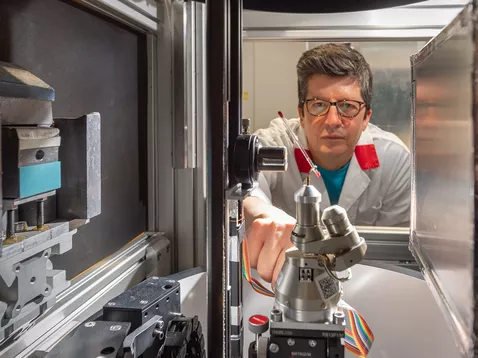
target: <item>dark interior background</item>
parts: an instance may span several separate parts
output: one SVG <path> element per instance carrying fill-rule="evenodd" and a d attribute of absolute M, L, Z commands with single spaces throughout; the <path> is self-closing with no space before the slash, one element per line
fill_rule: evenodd
<path fill-rule="evenodd" d="M 0 61 L 15 63 L 31 71 L 55 89 L 57 98 L 53 104 L 54 117 L 77 117 L 90 112 L 99 112 L 101 116 L 102 213 L 88 224 L 80 228 L 73 238 L 73 249 L 61 256 L 53 257 L 54 265 L 67 270 L 68 279 L 73 277 L 113 252 L 147 229 L 147 200 L 146 139 L 147 101 L 146 45 L 145 36 L 67 1 L 51 0 L 0 0 Z"/>

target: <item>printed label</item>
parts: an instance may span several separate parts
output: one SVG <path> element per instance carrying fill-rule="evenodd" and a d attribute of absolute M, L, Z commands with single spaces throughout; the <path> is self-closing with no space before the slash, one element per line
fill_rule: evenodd
<path fill-rule="evenodd" d="M 315 281 L 322 299 L 327 300 L 329 299 L 340 292 L 340 287 L 339 282 L 334 279 L 327 274 L 328 273 L 324 273 L 315 278 Z"/>

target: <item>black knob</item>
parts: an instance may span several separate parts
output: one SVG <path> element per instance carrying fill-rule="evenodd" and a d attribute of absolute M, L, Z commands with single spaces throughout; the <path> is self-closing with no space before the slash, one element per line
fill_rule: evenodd
<path fill-rule="evenodd" d="M 259 173 L 262 171 L 285 171 L 287 168 L 287 151 L 285 147 L 263 147 L 256 135 L 241 135 L 236 140 L 234 146 L 234 158 L 233 163 L 235 170 L 236 181 L 242 184 L 243 188 L 253 187 L 254 182 L 258 180 Z"/>
<path fill-rule="evenodd" d="M 288 163 L 287 162 L 287 151 L 286 147 L 281 146 L 273 147 L 265 147 L 259 146 L 257 150 L 256 161 L 256 165 L 257 171 L 277 171 L 282 172 L 287 170 Z"/>

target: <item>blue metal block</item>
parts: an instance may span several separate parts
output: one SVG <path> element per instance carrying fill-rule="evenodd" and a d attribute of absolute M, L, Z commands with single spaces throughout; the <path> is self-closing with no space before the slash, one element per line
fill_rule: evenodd
<path fill-rule="evenodd" d="M 57 161 L 57 162 L 48 163 L 36 165 L 21 167 L 19 168 L 20 174 L 20 198 L 24 198 L 60 188 L 61 186 L 61 162 Z"/>

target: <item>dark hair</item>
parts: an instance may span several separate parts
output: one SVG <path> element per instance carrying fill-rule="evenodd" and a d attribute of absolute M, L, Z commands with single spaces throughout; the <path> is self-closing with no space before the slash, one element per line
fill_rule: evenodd
<path fill-rule="evenodd" d="M 346 44 L 324 44 L 304 52 L 298 62 L 297 67 L 299 107 L 301 107 L 306 98 L 308 89 L 308 82 L 311 77 L 316 74 L 322 74 L 330 76 L 347 76 L 355 78 L 358 82 L 360 87 L 361 95 L 368 109 L 371 107 L 372 95 L 372 73 L 369 65 L 360 53 Z"/>

